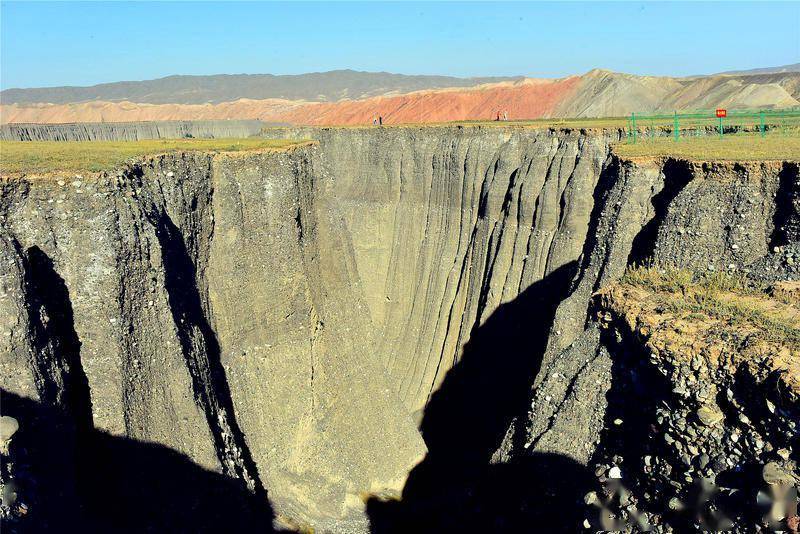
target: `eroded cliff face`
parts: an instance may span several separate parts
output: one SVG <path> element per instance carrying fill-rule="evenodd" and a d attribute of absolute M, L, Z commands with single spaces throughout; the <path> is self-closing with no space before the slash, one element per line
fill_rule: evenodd
<path fill-rule="evenodd" d="M 399 491 L 409 470 L 426 451 L 409 415 L 402 410 L 382 367 L 373 356 L 373 337 L 366 308 L 356 290 L 352 256 L 340 225 L 315 200 L 311 154 L 302 149 L 293 152 L 238 155 L 185 155 L 156 157 L 114 175 L 5 180 L 3 202 L 4 266 L 4 309 L 3 386 L 9 393 L 80 413 L 97 431 L 162 445 L 183 454 L 200 466 L 238 479 L 247 490 L 269 498 L 280 512 L 302 524 L 353 521 L 363 524 L 364 518 L 347 519 L 350 508 L 360 508 L 359 492 Z M 61 333 L 35 328 L 37 288 L 50 292 L 53 278 L 64 288 L 54 306 L 71 312 L 41 320 L 44 324 L 62 323 L 74 342 L 67 346 Z M 77 403 L 61 392 L 74 380 L 86 382 L 88 397 Z M 42 357 L 42 345 L 54 347 Z"/>
<path fill-rule="evenodd" d="M 23 430 L 29 401 L 49 407 L 73 443 L 88 432 L 107 451 L 116 438 L 164 448 L 234 484 L 225 492 L 243 496 L 250 517 L 269 517 L 268 501 L 281 519 L 327 531 L 366 531 L 365 502 L 372 496 L 403 497 L 403 502 L 428 503 L 392 520 L 396 525 L 449 528 L 475 521 L 543 520 L 548 500 L 483 507 L 480 516 L 455 511 L 471 504 L 491 462 L 508 464 L 548 454 L 585 467 L 600 443 L 614 358 L 589 310 L 592 293 L 619 278 L 629 264 L 653 261 L 696 269 L 748 269 L 796 238 L 797 163 L 704 164 L 673 160 L 622 162 L 609 149 L 620 133 L 471 127 L 334 129 L 276 131 L 273 135 L 315 138 L 318 144 L 282 152 L 164 155 L 100 176 L 3 177 L 0 340 L 3 402 L 21 412 Z M 100 515 L 103 526 L 135 517 L 112 509 Z M 212 507 L 198 518 L 223 525 L 227 517 Z M 206 509 L 204 501 L 188 494 L 177 506 Z M 167 524 L 162 517 L 138 517 L 141 526 Z M 122 487 L 99 502 L 131 498 Z M 87 492 L 78 468 L 75 495 Z M 216 487 L 221 483 L 197 473 L 197 479 Z M 437 485 L 420 492 L 420 482 Z M 109 466 L 120 460 L 108 452 Z"/>
<path fill-rule="evenodd" d="M 514 446 L 541 451 L 557 450 L 585 463 L 593 452 L 603 423 L 597 416 L 605 410 L 605 396 L 610 379 L 611 360 L 605 348 L 600 345 L 598 327 L 589 317 L 588 308 L 593 293 L 618 280 L 628 266 L 648 264 L 684 268 L 705 272 L 709 270 L 747 272 L 753 269 L 758 260 L 769 255 L 776 235 L 785 224 L 779 222 L 778 205 L 793 195 L 796 185 L 786 190 L 784 174 L 796 172 L 796 163 L 773 162 L 757 163 L 696 163 L 671 159 L 620 162 L 615 159 L 606 169 L 596 192 L 597 200 L 589 234 L 577 274 L 555 314 L 540 372 L 535 379 L 531 409 L 523 424 L 517 421 L 501 447 L 500 454 Z"/>
<path fill-rule="evenodd" d="M 797 326 L 797 282 L 779 282 L 762 289 L 739 277 L 709 271 L 697 277 L 689 270 L 663 269 L 632 269 L 618 282 L 597 293 L 590 308 L 600 324 L 602 344 L 612 353 L 613 365 L 601 441 L 591 460 L 600 481 L 585 494 L 587 523 L 598 529 L 646 528 L 684 530 L 700 528 L 713 531 L 796 530 L 798 525 L 796 488 L 800 480 L 797 459 L 800 383 Z"/>
<path fill-rule="evenodd" d="M 378 339 L 377 355 L 387 368 L 409 410 L 419 415 L 461 354 L 471 336 L 500 305 L 512 301 L 538 281 L 556 272 L 563 284 L 581 252 L 587 231 L 592 205 L 592 194 L 608 154 L 611 135 L 587 135 L 579 131 L 559 133 L 518 129 L 406 128 L 381 130 L 323 130 L 317 134 L 328 199 L 340 215 L 352 242 L 357 271 Z M 544 294 L 538 298 L 546 305 Z"/>
<path fill-rule="evenodd" d="M 22 123 L 0 124 L 0 140 L 41 141 L 130 141 L 148 139 L 187 138 L 242 138 L 257 135 L 262 129 L 271 124 L 256 120 L 186 120 L 182 121 L 163 121 L 72 123 L 50 124 Z"/>
<path fill-rule="evenodd" d="M 562 513 L 571 513 L 566 529 L 588 528 L 611 530 L 654 527 L 659 531 L 671 528 L 707 528 L 724 515 L 715 513 L 720 497 L 713 497 L 717 485 L 728 486 L 736 479 L 742 494 L 738 505 L 725 505 L 733 526 L 743 531 L 753 528 L 766 501 L 756 501 L 759 484 L 768 484 L 757 474 L 773 460 L 786 466 L 790 456 L 796 461 L 796 445 L 798 430 L 795 424 L 785 425 L 787 415 L 797 410 L 796 400 L 783 399 L 780 414 L 764 416 L 764 389 L 741 376 L 744 368 L 759 368 L 747 355 L 747 346 L 760 338 L 750 330 L 751 340 L 737 346 L 733 328 L 717 324 L 715 333 L 730 344 L 716 346 L 705 337 L 695 340 L 691 325 L 677 331 L 687 357 L 680 365 L 665 360 L 679 348 L 672 341 L 661 354 L 639 319 L 627 316 L 627 326 L 615 325 L 616 336 L 603 333 L 616 314 L 625 315 L 625 304 L 591 308 L 595 293 L 615 283 L 633 265 L 652 265 L 654 270 L 681 268 L 699 274 L 723 272 L 761 282 L 796 278 L 793 257 L 796 242 L 785 236 L 794 226 L 794 200 L 798 190 L 797 162 L 705 163 L 671 159 L 623 161 L 613 158 L 600 179 L 589 233 L 575 278 L 555 312 L 540 370 L 533 382 L 527 413 L 516 417 L 492 461 L 517 465 L 528 459 L 557 454 L 584 466 L 601 490 L 587 492 L 584 479 L 576 475 L 577 487 L 564 488 L 560 498 L 572 503 L 584 499 L 588 509 L 582 514 L 573 507 L 561 506 Z M 750 428 L 747 416 L 737 423 L 738 413 L 760 413 L 761 435 L 750 438 L 749 445 L 759 443 L 757 454 L 743 452 L 747 445 L 733 446 L 737 454 L 724 459 L 723 445 L 693 442 L 710 438 L 691 412 L 701 402 L 681 392 L 739 383 L 741 399 L 727 406 L 728 415 L 713 432 L 714 440 L 736 439 Z M 696 359 L 710 352 L 739 364 L 720 370 L 697 367 Z M 773 380 L 795 380 L 796 372 L 786 367 Z M 647 485 L 633 500 L 626 483 Z M 784 510 L 781 521 L 797 521 L 791 507 Z M 708 466 L 707 456 L 716 454 L 725 465 Z M 746 485 L 741 477 L 730 478 L 731 472 L 751 473 Z M 672 451 L 654 452 L 665 439 Z M 761 367 L 755 372 L 762 377 L 770 372 Z M 688 325 L 698 318 L 689 313 Z M 627 457 L 626 472 L 619 469 Z M 655 516 L 640 513 L 649 509 Z"/>

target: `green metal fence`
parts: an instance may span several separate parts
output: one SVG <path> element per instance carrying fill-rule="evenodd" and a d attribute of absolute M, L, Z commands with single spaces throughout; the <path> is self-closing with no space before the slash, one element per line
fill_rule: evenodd
<path fill-rule="evenodd" d="M 628 119 L 627 137 L 629 142 L 635 144 L 641 140 L 669 135 L 677 142 L 686 137 L 717 135 L 720 139 L 725 136 L 746 133 L 764 137 L 771 134 L 794 135 L 800 134 L 800 108 L 784 108 L 772 110 L 727 110 L 725 117 L 719 117 L 716 110 L 703 110 L 684 113 L 659 114 L 632 113 Z"/>

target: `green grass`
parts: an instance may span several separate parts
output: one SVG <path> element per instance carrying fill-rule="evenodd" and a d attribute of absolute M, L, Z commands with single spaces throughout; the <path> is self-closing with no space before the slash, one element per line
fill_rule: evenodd
<path fill-rule="evenodd" d="M 131 141 L 97 141 L 75 142 L 33 141 L 0 141 L 0 173 L 7 174 L 25 173 L 30 174 L 46 174 L 56 172 L 97 172 L 116 168 L 124 164 L 129 159 L 150 154 L 181 151 L 206 151 L 221 152 L 268 149 L 281 149 L 303 143 L 298 141 L 284 140 L 272 140 L 260 138 L 244 138 L 240 139 L 174 139 Z"/>
<path fill-rule="evenodd" d="M 676 157 L 704 161 L 751 161 L 774 160 L 800 160 L 800 133 L 783 134 L 776 132 L 768 135 L 763 138 L 756 134 L 745 134 L 727 135 L 720 139 L 714 136 L 702 137 L 685 137 L 676 142 L 670 137 L 641 140 L 635 144 L 626 142 L 614 145 L 613 152 L 622 158 L 655 157 Z"/>

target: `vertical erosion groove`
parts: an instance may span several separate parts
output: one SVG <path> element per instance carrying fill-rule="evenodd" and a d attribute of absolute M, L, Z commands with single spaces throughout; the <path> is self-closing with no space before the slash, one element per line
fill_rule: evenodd
<path fill-rule="evenodd" d="M 779 174 L 779 184 L 775 201 L 776 206 L 773 218 L 773 228 L 770 238 L 770 248 L 785 245 L 791 241 L 800 240 L 800 177 L 798 173 L 799 167 L 797 163 L 785 162 Z"/>
<path fill-rule="evenodd" d="M 534 283 L 513 300 L 500 306 L 480 325 L 475 325 L 458 363 L 448 373 L 441 387 L 434 393 L 427 407 L 421 429 L 431 453 L 447 454 L 464 458 L 469 467 L 486 462 L 496 449 L 510 423 L 511 418 L 524 410 L 533 376 L 538 372 L 547 332 L 551 325 L 554 312 L 575 272 L 575 262 L 573 261 Z"/>
<path fill-rule="evenodd" d="M 621 168 L 619 160 L 616 156 L 609 156 L 603 166 L 593 192 L 592 209 L 589 219 L 588 229 L 579 260 L 580 266 L 578 272 L 569 289 L 570 293 L 575 290 L 577 285 L 584 276 L 591 262 L 591 257 L 597 246 L 604 212 L 608 204 L 607 198 L 614 185 L 618 182 Z"/>
<path fill-rule="evenodd" d="M 536 515 L 529 504 L 519 506 L 526 498 L 530 504 L 547 489 L 552 489 L 549 470 L 560 475 L 559 485 L 574 484 L 581 476 L 580 466 L 558 455 L 544 455 L 511 465 L 493 465 L 490 458 L 502 440 L 514 416 L 524 411 L 532 379 L 539 371 L 546 338 L 557 305 L 563 297 L 576 268 L 574 260 L 535 283 L 510 302 L 502 304 L 479 325 L 475 325 L 458 363 L 448 371 L 440 388 L 434 392 L 426 408 L 420 429 L 428 447 L 428 455 L 410 474 L 400 503 L 369 500 L 368 509 L 374 532 L 453 531 L 497 531 L 497 520 L 506 525 L 530 526 L 528 518 Z M 546 529 L 557 519 L 557 512 L 548 518 L 549 507 L 543 507 L 540 526 Z M 569 507 L 565 502 L 558 509 Z M 558 492 L 562 497 L 570 493 Z"/>
<path fill-rule="evenodd" d="M 483 278 L 478 300 L 478 307 L 476 313 L 476 324 L 480 323 L 489 295 L 491 283 L 503 233 L 507 230 L 506 224 L 517 183 L 517 179 L 519 175 L 519 167 L 509 175 L 508 183 L 500 211 L 489 235 L 486 253 L 486 264 L 482 272 Z"/>
<path fill-rule="evenodd" d="M 28 526 L 31 531 L 55 530 L 64 524 L 79 526 L 81 522 L 78 475 L 91 457 L 89 436 L 93 425 L 89 385 L 80 360 L 81 343 L 75 330 L 73 308 L 65 281 L 55 269 L 52 259 L 37 246 L 29 247 L 24 254 L 19 243 L 12 237 L 11 244 L 22 266 L 22 286 L 28 318 L 26 335 L 30 345 L 29 369 L 17 372 L 30 372 L 34 379 L 39 402 L 23 398 L 0 388 L 3 414 L 18 417 L 22 428 L 14 440 L 19 442 L 8 468 L 12 465 L 17 473 L 21 472 L 25 502 L 32 505 L 35 512 Z"/>
<path fill-rule="evenodd" d="M 221 357 L 219 342 L 205 315 L 197 282 L 196 268 L 182 235 L 167 213 L 153 210 L 147 215 L 156 231 L 162 253 L 165 275 L 165 284 L 172 314 L 182 349 L 191 377 L 196 400 L 204 412 L 212 435 L 219 460 L 228 475 L 241 480 L 249 490 L 266 503 L 266 492 L 258 476 L 256 467 L 236 420 L 232 399 Z"/>
<path fill-rule="evenodd" d="M 25 266 L 26 286 L 28 293 L 28 308 L 33 354 L 33 369 L 40 398 L 42 402 L 61 411 L 73 420 L 78 432 L 92 428 L 92 416 L 89 384 L 81 364 L 80 353 L 81 344 L 74 327 L 73 311 L 68 290 L 64 281 L 55 270 L 52 260 L 39 248 L 35 246 L 27 250 Z"/>
<path fill-rule="evenodd" d="M 663 167 L 664 183 L 663 189 L 653 197 L 651 201 L 654 212 L 653 216 L 644 226 L 634 239 L 628 259 L 628 265 L 644 265 L 650 262 L 654 253 L 659 230 L 666 216 L 668 207 L 683 189 L 693 178 L 694 172 L 689 162 L 670 159 L 665 162 Z"/>

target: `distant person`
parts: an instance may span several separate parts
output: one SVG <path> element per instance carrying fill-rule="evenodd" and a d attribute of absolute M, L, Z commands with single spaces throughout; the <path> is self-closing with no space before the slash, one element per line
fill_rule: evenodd
<path fill-rule="evenodd" d="M 378 119 L 378 124 L 382 126 L 382 116 L 379 116 Z"/>
<path fill-rule="evenodd" d="M 378 123 L 378 119 L 375 117 L 373 117 L 373 125 L 377 125 Z"/>
<path fill-rule="evenodd" d="M 500 121 L 500 113 L 499 109 L 496 113 L 496 116 L 495 121 Z"/>
<path fill-rule="evenodd" d="M 508 121 L 508 116 L 507 111 L 504 111 L 503 114 L 503 119 L 504 121 Z"/>

